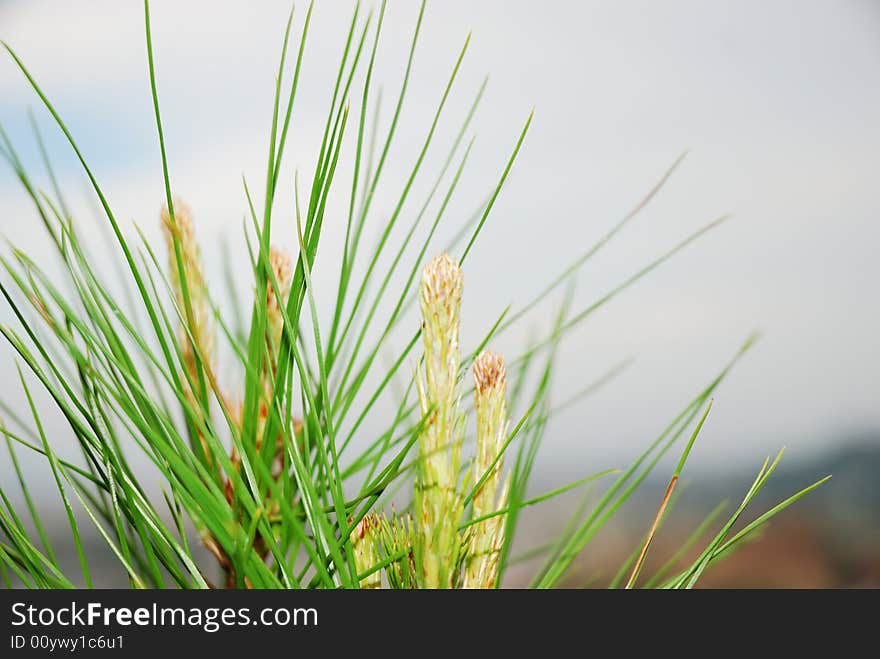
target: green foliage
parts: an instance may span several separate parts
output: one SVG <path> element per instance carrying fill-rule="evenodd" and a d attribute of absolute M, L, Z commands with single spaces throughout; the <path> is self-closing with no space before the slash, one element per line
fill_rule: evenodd
<path fill-rule="evenodd" d="M 5 406 L 3 431 L 26 510 L 16 511 L 5 483 L 0 488 L 0 564 L 6 587 L 61 588 L 95 584 L 94 567 L 84 546 L 75 507 L 79 505 L 134 587 L 210 588 L 218 569 L 196 549 L 194 535 L 215 555 L 231 588 L 354 588 L 380 570 L 390 588 L 416 587 L 410 500 L 401 514 L 388 516 L 391 496 L 411 486 L 421 460 L 417 445 L 428 416 L 420 408 L 413 385 L 419 332 L 400 348 L 391 339 L 417 298 L 416 276 L 427 257 L 446 249 L 463 264 L 488 220 L 533 120 L 530 113 L 478 211 L 460 227 L 452 243 L 438 246 L 435 235 L 467 164 L 474 140 L 466 138 L 486 86 L 479 89 L 418 212 L 406 228 L 403 211 L 441 124 L 471 37 L 466 39 L 445 82 L 419 153 L 374 246 L 366 245 L 363 234 L 405 103 L 425 11 L 422 3 L 387 134 L 379 134 L 372 71 L 386 13 L 385 3 L 364 18 L 358 4 L 348 29 L 313 173 L 300 189 L 299 173 L 292 182 L 298 247 L 287 296 L 272 265 L 269 241 L 285 146 L 295 119 L 299 74 L 305 62 L 312 6 L 304 14 L 293 67 L 287 58 L 295 16 L 287 22 L 276 81 L 262 205 L 243 181 L 249 217 L 246 229 L 254 297 L 248 319 L 229 316 L 209 297 L 220 339 L 243 373 L 240 417 L 214 375 L 212 355 L 199 344 L 186 272 L 186 247 L 172 231 L 171 272 L 143 236 L 129 237 L 51 100 L 8 44 L 3 44 L 77 156 L 111 229 L 127 292 L 119 294 L 95 268 L 81 230 L 60 191 L 39 134 L 35 131 L 52 186 L 45 192 L 26 169 L 3 129 L 0 151 L 23 186 L 53 244 L 64 276 L 56 278 L 16 246 L 0 258 L 7 277 L 0 289 L 15 321 L 0 330 L 16 354 L 30 419 Z M 549 419 L 558 409 L 550 401 L 554 362 L 560 342 L 594 312 L 722 221 L 722 217 L 687 237 L 581 310 L 573 309 L 568 295 L 550 331 L 507 362 L 514 422 L 504 446 L 511 484 L 506 506 L 495 514 L 506 516 L 498 582 L 514 559 L 512 544 L 522 510 L 599 479 L 615 477 L 596 502 L 577 509 L 562 534 L 530 555 L 545 557 L 530 585 L 543 589 L 559 585 L 571 565 L 683 435 L 693 431 L 675 475 L 679 474 L 698 432 L 693 423 L 752 339 L 628 467 L 594 474 L 539 496 L 529 496 L 528 486 Z M 814 484 L 734 532 L 734 526 L 779 462 L 764 467 L 741 504 L 691 566 L 670 578 L 671 562 L 645 584 L 673 588 L 693 586 L 709 566 L 735 548 L 774 515 L 824 481 Z M 18 464 L 21 449 L 45 456 L 76 547 L 80 573 L 66 574 L 31 495 L 32 483 Z M 680 157 L 643 201 L 533 299 L 504 313 L 479 344 L 464 352 L 461 367 L 463 412 L 472 398 L 463 375 L 481 349 L 561 288 L 650 201 L 681 161 Z M 330 194 L 347 195 L 349 205 L 334 300 L 317 300 L 312 286 Z M 170 224 L 176 226 L 172 166 L 166 157 L 148 4 L 144 2 L 149 74 Z M 82 456 L 60 455 L 46 434 L 33 387 L 45 393 L 66 422 Z M 365 515 L 375 513 L 380 562 L 365 571 L 358 567 L 351 537 Z M 363 442 L 363 426 L 382 400 L 392 400 L 399 380 L 396 411 L 377 435 Z M 271 292 L 281 301 L 282 331 L 276 346 L 267 339 L 270 322 L 265 301 Z M 461 532 L 487 518 L 467 515 L 480 481 L 465 495 Z M 354 153 L 350 181 L 341 181 L 339 163 L 344 143 Z M 147 457 L 153 472 L 148 475 L 131 465 L 134 452 Z M 158 475 L 164 496 L 157 501 L 146 485 Z M 418 231 L 434 201 L 437 210 L 423 238 Z M 564 401 L 569 406 L 609 379 L 605 378 Z M 319 322 L 321 310 L 332 310 L 326 334 Z M 386 318 L 379 314 L 380 302 L 391 300 L 394 308 Z M 681 551 L 686 550 L 716 518 L 717 511 Z M 389 238 L 399 232 L 403 239 L 392 254 Z M 620 574 L 635 565 L 635 553 Z"/>

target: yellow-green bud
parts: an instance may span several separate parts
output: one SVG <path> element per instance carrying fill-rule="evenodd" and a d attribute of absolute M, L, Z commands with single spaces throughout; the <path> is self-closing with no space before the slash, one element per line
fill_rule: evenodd
<path fill-rule="evenodd" d="M 507 437 L 508 423 L 506 404 L 506 371 L 504 361 L 497 353 L 486 350 L 481 353 L 474 362 L 473 370 L 475 385 L 475 404 L 477 419 L 477 452 L 473 474 L 475 490 L 473 501 L 473 519 L 479 519 L 506 507 L 509 485 L 509 481 L 499 490 L 503 465 L 502 451 Z M 495 586 L 506 515 L 500 514 L 482 520 L 472 525 L 467 551 L 468 557 L 462 585 L 466 588 L 491 588 Z"/>
<path fill-rule="evenodd" d="M 422 335 L 424 350 L 424 364 L 417 380 L 422 413 L 425 417 L 425 426 L 419 438 L 421 461 L 417 479 L 415 503 L 417 532 L 415 541 L 416 563 L 420 567 L 419 584 L 427 588 L 450 588 L 454 585 L 458 568 L 462 541 L 458 530 L 463 510 L 463 501 L 457 490 L 463 432 L 463 425 L 458 401 L 459 341 L 459 321 L 463 284 L 460 267 L 445 253 L 430 260 L 423 270 L 420 288 L 420 304 L 423 318 Z"/>

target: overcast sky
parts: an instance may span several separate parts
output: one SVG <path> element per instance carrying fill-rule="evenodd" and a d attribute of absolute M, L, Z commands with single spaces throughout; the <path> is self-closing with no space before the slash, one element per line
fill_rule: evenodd
<path fill-rule="evenodd" d="M 553 395 L 558 402 L 626 357 L 635 362 L 607 389 L 558 416 L 546 440 L 544 469 L 565 466 L 596 470 L 644 445 L 707 383 L 755 328 L 764 337 L 722 388 L 695 457 L 702 464 L 754 463 L 784 444 L 793 456 L 806 456 L 851 432 L 880 429 L 880 310 L 877 303 L 878 177 L 880 170 L 880 6 L 875 2 L 511 2 L 447 0 L 428 4 L 399 134 L 376 202 L 377 218 L 387 217 L 424 136 L 452 65 L 469 30 L 474 36 L 418 191 L 430 186 L 470 101 L 487 72 L 490 86 L 469 133 L 476 136 L 474 150 L 447 218 L 453 228 L 475 208 L 494 184 L 532 107 L 536 117 L 510 179 L 466 268 L 463 343 L 472 347 L 508 303 L 524 303 L 631 209 L 684 149 L 690 152 L 661 195 L 579 275 L 573 308 L 582 309 L 700 226 L 727 212 L 734 219 L 703 238 L 579 326 L 564 343 Z M 203 241 L 232 238 L 242 262 L 243 172 L 257 189 L 263 172 L 275 71 L 288 2 L 152 2 L 157 69 L 174 188 L 193 205 Z M 164 194 L 148 86 L 141 2 L 0 1 L 0 36 L 17 51 L 70 127 L 128 231 L 136 221 L 158 240 L 157 213 Z M 353 4 L 319 0 L 313 16 L 278 215 L 289 229 L 293 167 L 310 171 Z M 0 120 L 30 165 L 38 167 L 25 112 L 33 105 L 58 163 L 60 179 L 84 219 L 94 206 L 79 169 L 33 93 L 7 56 L 0 59 Z M 377 64 L 384 97 L 380 125 L 389 121 L 417 11 L 416 2 L 391 1 Z M 35 217 L 12 173 L 0 170 L 0 232 L 32 253 L 43 254 Z M 329 300 L 343 227 L 341 210 L 322 244 L 316 290 Z M 531 319 L 499 339 L 497 348 L 511 356 L 521 350 L 532 331 L 546 330 L 556 297 Z M 5 399 L 22 401 L 13 377 L 0 384 Z M 209 272 L 220 272 L 220 253 L 206 249 Z M 275 240 L 293 248 L 293 232 L 276 228 Z M 407 223 L 418 210 L 419 195 L 403 211 Z M 13 356 L 4 348 L 2 369 L 12 373 Z M 345 208 L 344 185 L 333 208 Z M 301 27 L 304 6 L 298 9 L 294 32 Z"/>

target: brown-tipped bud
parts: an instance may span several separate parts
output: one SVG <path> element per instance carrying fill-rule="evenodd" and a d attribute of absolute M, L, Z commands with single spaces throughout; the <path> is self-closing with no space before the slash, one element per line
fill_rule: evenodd
<path fill-rule="evenodd" d="M 272 246 L 269 253 L 269 264 L 281 295 L 281 300 L 280 305 L 275 296 L 275 290 L 270 281 L 267 290 L 267 308 L 276 308 L 285 303 L 290 291 L 291 282 L 293 271 L 291 259 L 290 255 L 283 249 Z"/>
<path fill-rule="evenodd" d="M 453 410 L 459 363 L 459 316 L 463 284 L 462 272 L 457 264 L 445 253 L 432 259 L 424 268 L 420 289 L 420 300 L 423 319 L 422 335 L 424 346 L 426 389 L 424 393 L 430 405 L 435 407 L 441 426 L 450 421 Z M 449 427 L 440 427 L 441 432 L 449 431 Z M 447 443 L 450 438 L 445 436 L 443 444 Z M 436 449 L 441 444 L 437 444 L 430 448 Z"/>
<path fill-rule="evenodd" d="M 476 485 L 482 482 L 474 497 L 474 516 L 481 516 L 494 511 L 503 463 L 503 456 L 498 457 L 505 443 L 508 423 L 506 405 L 506 372 L 504 360 L 501 356 L 486 349 L 476 359 L 473 366 L 473 371 L 475 382 L 475 406 L 477 417 L 477 453 L 473 476 Z"/>
<path fill-rule="evenodd" d="M 444 252 L 434 258 L 424 267 L 421 285 L 421 296 L 423 308 L 427 308 L 438 311 L 442 309 L 457 314 L 460 305 L 463 286 L 463 277 L 459 265 Z"/>
<path fill-rule="evenodd" d="M 424 367 L 417 380 L 422 413 L 428 418 L 419 439 L 421 458 L 415 501 L 417 530 L 415 542 L 421 573 L 419 578 L 421 585 L 428 588 L 451 587 L 457 567 L 460 544 L 459 524 L 463 509 L 462 498 L 457 491 L 463 431 L 458 397 L 459 355 L 459 318 L 464 278 L 459 265 L 446 254 L 441 254 L 430 261 L 423 270 L 420 288 L 420 304 L 423 318 L 422 337 L 424 348 Z"/>
<path fill-rule="evenodd" d="M 213 335 L 210 322 L 211 316 L 198 243 L 196 239 L 192 212 L 189 206 L 176 196 L 173 200 L 173 219 L 166 204 L 160 211 L 161 226 L 167 243 L 169 268 L 172 283 L 182 316 L 192 338 L 192 343 L 186 333 L 182 328 L 180 340 L 184 358 L 193 381 L 197 381 L 195 351 L 199 351 L 203 358 L 203 366 L 210 370 L 211 366 L 210 361 L 213 348 Z M 184 292 L 184 281 L 189 303 L 187 306 Z M 178 252 L 175 248 L 175 242 L 179 250 L 180 264 L 177 258 Z M 181 269 L 183 277 L 181 281 Z"/>
<path fill-rule="evenodd" d="M 504 359 L 499 355 L 489 350 L 484 350 L 476 359 L 473 366 L 473 372 L 476 390 L 478 395 L 488 395 L 491 391 L 500 389 L 502 391 L 506 389 L 506 369 Z"/>
<path fill-rule="evenodd" d="M 376 514 L 370 513 L 363 517 L 352 531 L 350 536 L 355 562 L 355 566 L 359 575 L 363 574 L 377 565 L 379 561 L 379 544 L 382 521 Z M 377 570 L 360 580 L 360 587 L 367 589 L 376 589 L 381 587 L 381 570 Z"/>
<path fill-rule="evenodd" d="M 506 405 L 506 372 L 504 360 L 496 353 L 486 350 L 481 353 L 474 362 L 473 371 L 475 383 L 475 405 L 477 416 L 477 452 L 473 474 L 475 490 L 473 501 L 473 518 L 485 517 L 505 507 L 508 494 L 508 486 L 501 486 L 501 474 L 503 466 L 503 452 L 508 424 Z M 468 550 L 468 560 L 462 586 L 468 588 L 490 588 L 494 585 L 498 569 L 499 554 L 504 530 L 505 515 L 495 515 L 473 525 Z"/>
<path fill-rule="evenodd" d="M 279 344 L 283 328 L 283 320 L 282 307 L 286 304 L 290 291 L 293 270 L 290 256 L 286 251 L 272 246 L 269 253 L 269 262 L 280 296 L 280 300 L 276 295 L 276 291 L 270 279 L 267 283 L 266 304 L 267 316 L 271 339 L 271 347 L 274 352 Z"/>

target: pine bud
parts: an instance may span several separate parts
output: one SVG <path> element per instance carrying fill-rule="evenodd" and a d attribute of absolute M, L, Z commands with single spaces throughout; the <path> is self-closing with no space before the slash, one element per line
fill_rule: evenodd
<path fill-rule="evenodd" d="M 457 382 L 460 362 L 459 351 L 459 320 L 463 283 L 461 269 L 447 254 L 441 254 L 428 263 L 423 271 L 420 289 L 420 303 L 423 319 L 422 334 L 424 349 L 424 367 L 417 381 L 422 413 L 426 416 L 425 426 L 419 438 L 421 458 L 415 498 L 417 535 L 415 545 L 420 585 L 429 588 L 448 588 L 453 586 L 459 563 L 461 540 L 458 528 L 462 515 L 463 503 L 457 489 L 463 431 Z"/>
<path fill-rule="evenodd" d="M 275 289 L 270 279 L 267 283 L 266 305 L 269 333 L 271 340 L 270 348 L 273 354 L 278 351 L 283 329 L 283 318 L 282 309 L 286 303 L 290 292 L 292 275 L 293 270 L 290 256 L 286 251 L 271 246 L 269 256 L 269 263 L 280 294 L 280 300 L 276 295 Z"/>
<path fill-rule="evenodd" d="M 477 452 L 473 474 L 475 491 L 473 499 L 473 519 L 484 517 L 504 508 L 507 503 L 509 483 L 505 484 L 499 495 L 503 458 L 502 451 L 506 440 L 508 425 L 506 405 L 506 371 L 504 361 L 497 353 L 486 350 L 481 353 L 474 362 L 473 371 L 475 383 L 475 405 L 477 417 Z M 499 556 L 502 542 L 506 515 L 500 514 L 482 520 L 472 526 L 467 552 L 468 556 L 463 583 L 464 588 L 493 588 L 497 577 Z"/>
<path fill-rule="evenodd" d="M 371 513 L 363 517 L 350 534 L 357 573 L 361 575 L 373 568 L 379 563 L 379 539 L 381 520 L 377 515 Z M 377 570 L 360 580 L 360 588 L 365 589 L 376 589 L 381 588 L 381 570 Z"/>
<path fill-rule="evenodd" d="M 201 261 L 199 246 L 195 236 L 194 225 L 190 208 L 177 197 L 173 201 L 174 218 L 165 205 L 160 212 L 161 223 L 169 254 L 169 270 L 178 305 L 188 333 L 182 322 L 179 331 L 179 339 L 184 360 L 191 379 L 195 384 L 198 380 L 196 370 L 196 351 L 201 354 L 204 368 L 210 369 L 214 342 L 208 298 Z M 180 251 L 181 264 L 179 270 L 175 246 L 175 239 Z M 184 282 L 189 304 L 188 306 L 184 294 Z M 181 281 L 181 268 L 184 280 Z"/>

